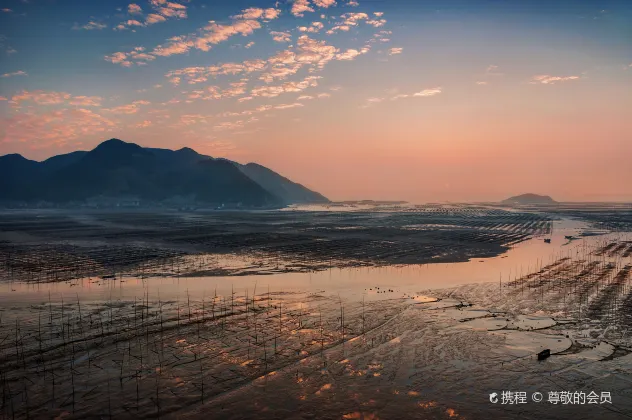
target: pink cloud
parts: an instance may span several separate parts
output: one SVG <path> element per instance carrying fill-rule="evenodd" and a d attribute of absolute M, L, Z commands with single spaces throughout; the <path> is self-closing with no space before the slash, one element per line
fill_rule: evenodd
<path fill-rule="evenodd" d="M 32 91 L 22 90 L 22 91 L 12 96 L 11 101 L 14 104 L 18 106 L 23 102 L 32 102 L 39 105 L 59 105 L 61 104 L 79 106 L 100 106 L 103 98 L 96 96 L 74 96 L 65 92 L 61 92 L 37 90 Z"/>
<path fill-rule="evenodd" d="M 259 19 L 271 20 L 276 19 L 280 14 L 280 9 L 270 8 L 265 9 L 252 7 L 242 11 L 240 15 L 233 16 L 234 19 L 242 19 L 246 20 Z"/>
<path fill-rule="evenodd" d="M 336 55 L 336 59 L 339 60 L 353 60 L 358 56 L 362 54 L 360 51 L 353 49 L 348 49 L 346 52 L 342 53 Z"/>
<path fill-rule="evenodd" d="M 269 34 L 273 36 L 273 40 L 276 42 L 291 42 L 291 34 L 288 32 L 284 32 L 272 31 Z"/>
<path fill-rule="evenodd" d="M 259 96 L 264 97 L 275 97 L 285 93 L 289 93 L 300 92 L 308 88 L 318 86 L 318 80 L 322 77 L 318 76 L 309 76 L 299 82 L 290 81 L 280 85 L 268 85 L 256 87 L 251 90 L 250 94 L 255 97 Z"/>
<path fill-rule="evenodd" d="M 149 120 L 145 120 L 135 125 L 135 127 L 140 128 L 145 128 L 151 126 L 153 123 Z"/>
<path fill-rule="evenodd" d="M 141 14 L 142 12 L 142 10 L 140 6 L 136 4 L 132 3 L 128 5 L 128 13 L 131 14 Z"/>
<path fill-rule="evenodd" d="M 300 17 L 304 16 L 305 11 L 306 12 L 314 12 L 314 10 L 310 5 L 309 1 L 307 0 L 294 0 L 291 10 L 291 13 L 295 16 Z"/>
<path fill-rule="evenodd" d="M 0 142 L 18 142 L 26 144 L 30 148 L 34 149 L 45 148 L 64 144 L 76 139 L 110 130 L 115 126 L 115 122 L 100 115 L 90 110 L 78 108 L 51 111 L 44 113 L 37 113 L 30 111 L 13 115 L 3 121 L 4 130 Z"/>
<path fill-rule="evenodd" d="M 313 0 L 315 5 L 322 8 L 326 8 L 337 5 L 336 4 L 336 1 L 334 0 Z"/>
<path fill-rule="evenodd" d="M 138 112 L 138 106 L 135 104 L 129 104 L 125 105 L 122 105 L 117 107 L 106 109 L 104 110 L 110 112 L 111 112 L 115 114 L 134 114 Z"/>
<path fill-rule="evenodd" d="M 314 22 L 308 27 L 303 26 L 298 28 L 300 32 L 317 33 L 324 28 L 324 24 L 320 22 Z"/>
<path fill-rule="evenodd" d="M 150 25 L 166 21 L 166 18 L 158 14 L 153 13 L 146 16 L 145 23 L 148 25 Z"/>
<path fill-rule="evenodd" d="M 130 67 L 134 64 L 141 65 L 146 63 L 155 59 L 155 56 L 144 52 L 144 47 L 136 47 L 131 51 L 126 53 L 124 52 L 117 52 L 109 56 L 105 56 L 105 60 L 110 62 L 114 64 L 119 64 L 124 67 Z"/>

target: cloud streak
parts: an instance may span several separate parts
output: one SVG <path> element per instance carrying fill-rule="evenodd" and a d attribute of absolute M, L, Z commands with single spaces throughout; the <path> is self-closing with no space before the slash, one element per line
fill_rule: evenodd
<path fill-rule="evenodd" d="M 37 90 L 30 91 L 26 90 L 22 90 L 11 97 L 11 103 L 14 105 L 19 106 L 24 102 L 29 102 L 41 105 L 58 105 L 93 106 L 101 106 L 102 98 L 98 96 L 73 96 L 72 94 L 64 92 Z"/>
<path fill-rule="evenodd" d="M 555 84 L 555 83 L 571 81 L 575 80 L 579 80 L 581 78 L 578 76 L 561 76 L 541 75 L 537 75 L 532 77 L 529 83 L 534 84 Z"/>
<path fill-rule="evenodd" d="M 5 73 L 1 75 L 0 76 L 1 78 L 5 78 L 17 76 L 25 76 L 29 75 L 24 71 L 20 70 L 15 72 L 9 73 Z"/>
<path fill-rule="evenodd" d="M 86 24 L 82 25 L 75 23 L 72 28 L 74 30 L 101 30 L 107 28 L 107 25 L 94 21 L 90 21 Z"/>

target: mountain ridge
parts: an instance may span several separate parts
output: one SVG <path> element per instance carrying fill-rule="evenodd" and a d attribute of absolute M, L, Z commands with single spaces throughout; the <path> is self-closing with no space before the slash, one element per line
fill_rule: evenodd
<path fill-rule="evenodd" d="M 249 175 L 245 165 L 225 159 L 218 159 L 200 154 L 187 146 L 177 150 L 144 147 L 117 139 L 108 139 L 89 151 L 76 151 L 51 157 L 39 162 L 28 159 L 18 154 L 0 156 L 0 202 L 19 202 L 26 206 L 42 201 L 59 205 L 71 203 L 82 205 L 96 202 L 104 205 L 125 202 L 161 204 L 210 205 L 221 207 L 270 208 L 294 204 L 329 202 L 324 196 L 286 178 L 270 169 L 257 164 L 268 175 L 263 181 L 254 179 L 256 174 Z"/>

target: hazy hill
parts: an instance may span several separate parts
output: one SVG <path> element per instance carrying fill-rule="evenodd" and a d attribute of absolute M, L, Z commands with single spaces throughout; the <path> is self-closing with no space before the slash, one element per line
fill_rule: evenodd
<path fill-rule="evenodd" d="M 515 205 L 532 205 L 553 204 L 557 203 L 550 196 L 546 196 L 529 193 L 511 197 L 501 202 L 502 204 Z"/>
<path fill-rule="evenodd" d="M 255 163 L 249 163 L 246 165 L 238 165 L 239 169 L 250 178 L 262 186 L 268 191 L 283 200 L 285 204 L 327 203 L 329 200 L 319 193 L 310 190 L 300 184 L 295 183 L 273 171 L 265 167 Z"/>
<path fill-rule="evenodd" d="M 42 162 L 31 161 L 17 154 L 0 156 L 0 201 L 14 201 L 31 202 L 46 201 L 56 203 L 81 202 L 97 199 L 115 202 L 117 198 L 155 203 L 167 201 L 176 202 L 239 205 L 246 207 L 272 207 L 295 203 L 327 201 L 324 197 L 288 180 L 268 169 L 257 165 L 269 175 L 265 177 L 258 176 L 262 183 L 248 176 L 240 164 L 199 154 L 190 148 L 185 148 L 175 151 L 166 149 L 146 148 L 116 139 L 111 139 L 100 144 L 90 152 L 80 151 L 53 157 Z"/>

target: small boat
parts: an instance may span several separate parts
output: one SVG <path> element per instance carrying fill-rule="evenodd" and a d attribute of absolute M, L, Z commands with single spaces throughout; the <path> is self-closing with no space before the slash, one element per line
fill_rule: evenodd
<path fill-rule="evenodd" d="M 550 349 L 547 349 L 543 350 L 537 354 L 538 360 L 543 360 L 549 357 L 550 357 Z"/>
<path fill-rule="evenodd" d="M 551 243 L 551 239 L 549 238 L 547 238 L 543 240 L 545 241 L 543 242 L 547 243 Z"/>

